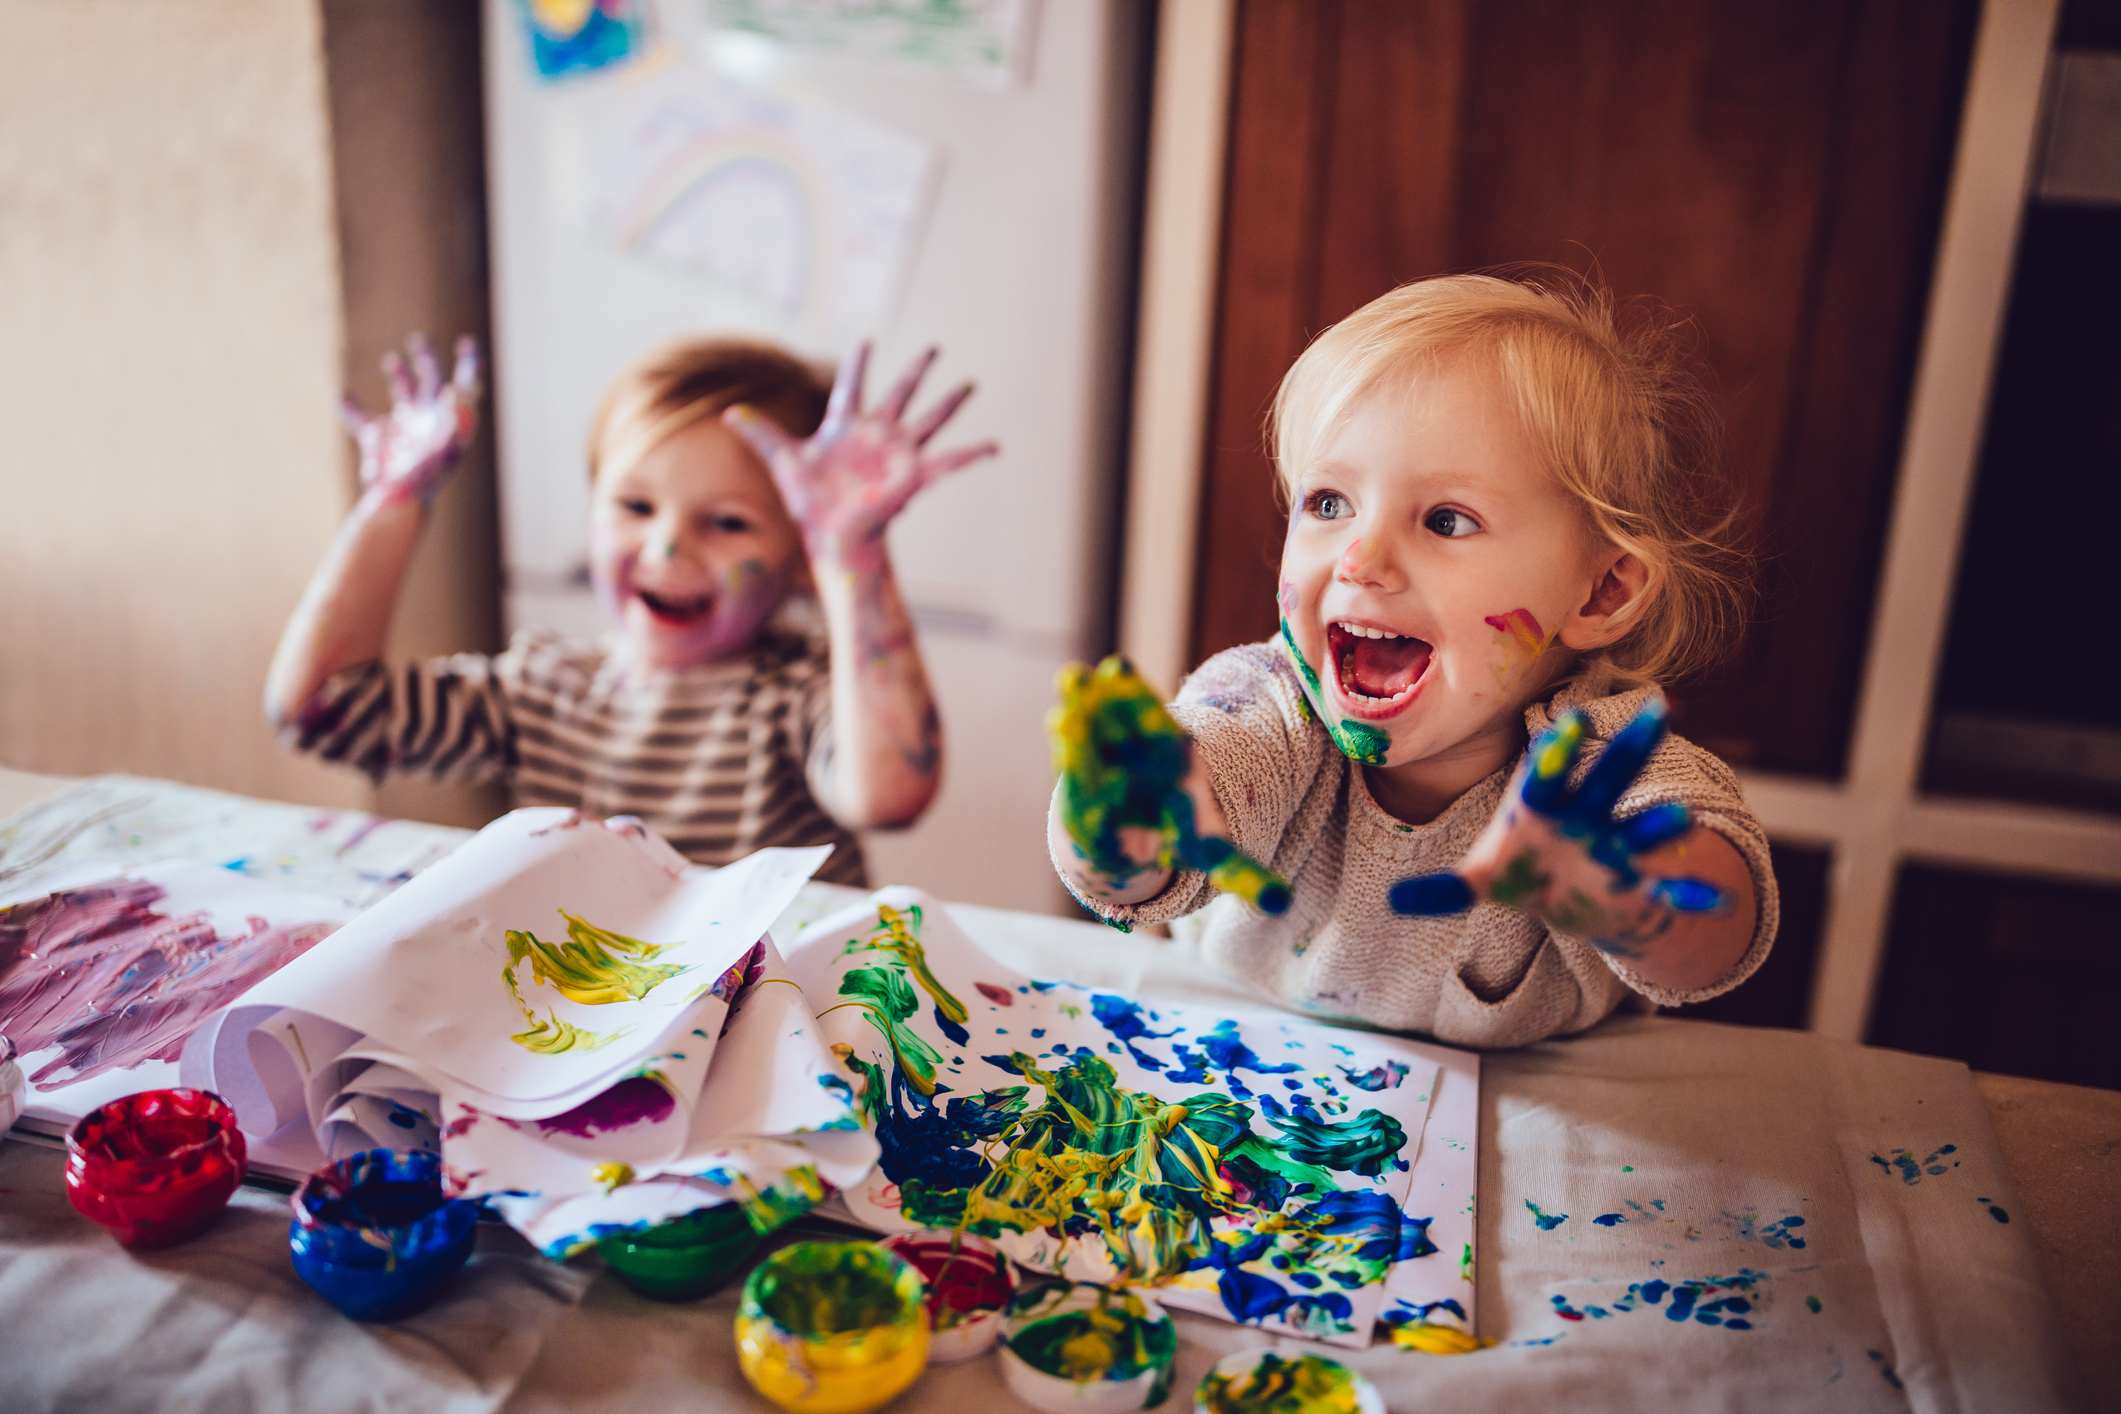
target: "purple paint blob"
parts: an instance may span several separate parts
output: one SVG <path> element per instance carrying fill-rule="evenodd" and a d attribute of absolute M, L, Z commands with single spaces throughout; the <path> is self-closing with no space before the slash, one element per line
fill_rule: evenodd
<path fill-rule="evenodd" d="M 537 1127 L 547 1134 L 559 1133 L 586 1139 L 603 1132 L 631 1127 L 637 1124 L 658 1122 L 669 1117 L 675 1108 L 674 1098 L 664 1085 L 648 1076 L 636 1076 L 625 1080 L 569 1111 L 536 1121 Z"/>

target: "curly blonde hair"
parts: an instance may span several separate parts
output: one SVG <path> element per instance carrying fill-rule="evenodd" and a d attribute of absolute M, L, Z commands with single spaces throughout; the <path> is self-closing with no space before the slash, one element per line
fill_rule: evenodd
<path fill-rule="evenodd" d="M 1504 277 L 1482 274 L 1444 276 L 1408 283 L 1370 302 L 1317 336 L 1284 377 L 1269 414 L 1268 439 L 1282 495 L 1365 395 L 1382 383 L 1467 355 L 1489 359 L 1550 474 L 1579 503 L 1591 532 L 1647 567 L 1644 590 L 1610 618 L 1606 642 L 1584 654 L 1581 665 L 1617 682 L 1669 681 L 1708 667 L 1728 650 L 1751 607 L 1751 560 L 1739 500 L 1715 459 L 1716 424 L 1705 393 L 1681 354 L 1681 322 L 1651 317 L 1623 331 L 1609 291 L 1563 269 L 1539 269 Z"/>

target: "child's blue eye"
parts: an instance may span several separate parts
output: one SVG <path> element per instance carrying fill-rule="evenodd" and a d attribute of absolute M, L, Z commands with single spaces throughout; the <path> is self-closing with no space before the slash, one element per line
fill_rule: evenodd
<path fill-rule="evenodd" d="M 1324 520 L 1329 520 L 1343 517 L 1349 511 L 1345 498 L 1334 492 L 1320 492 L 1314 494 L 1310 499 L 1309 509 L 1315 517 Z"/>
<path fill-rule="evenodd" d="M 741 518 L 732 516 L 716 516 L 712 522 L 713 528 L 719 532 L 731 534 L 740 534 L 748 532 L 753 528 L 750 522 Z"/>
<path fill-rule="evenodd" d="M 1439 508 L 1428 515 L 1424 522 L 1425 526 L 1434 533 L 1447 538 L 1461 537 L 1475 533 L 1481 529 L 1480 524 L 1465 512 L 1451 508 Z"/>

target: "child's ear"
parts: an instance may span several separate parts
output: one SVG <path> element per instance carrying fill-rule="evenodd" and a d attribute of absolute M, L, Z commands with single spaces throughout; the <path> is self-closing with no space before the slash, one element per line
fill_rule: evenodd
<path fill-rule="evenodd" d="M 1652 593 L 1650 567 L 1634 553 L 1613 549 L 1603 559 L 1585 602 L 1564 619 L 1557 636 L 1564 646 L 1581 653 L 1603 646 L 1615 636 L 1613 619 L 1621 617 L 1630 622 L 1639 618 Z"/>

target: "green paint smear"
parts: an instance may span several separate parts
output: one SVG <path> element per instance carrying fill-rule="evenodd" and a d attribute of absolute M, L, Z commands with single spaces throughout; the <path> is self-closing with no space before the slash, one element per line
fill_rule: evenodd
<path fill-rule="evenodd" d="M 921 908 L 915 904 L 903 912 L 886 905 L 879 905 L 879 926 L 868 938 L 850 941 L 842 953 L 842 958 L 857 951 L 882 951 L 894 957 L 911 971 L 914 981 L 929 995 L 943 1015 L 953 1022 L 964 1024 L 968 1015 L 965 1005 L 944 987 L 931 970 L 918 935 L 923 917 Z"/>
<path fill-rule="evenodd" d="M 1167 1318 L 1151 1321 L 1140 1298 L 1104 1290 L 1095 1308 L 1066 1312 L 1029 1323 L 1009 1338 L 1010 1349 L 1034 1368 L 1075 1383 L 1130 1380 L 1146 1371 L 1169 1367 L 1176 1353 L 1177 1335 L 1174 1323 Z"/>
<path fill-rule="evenodd" d="M 1464 1280 L 1470 1282 L 1474 1280 L 1474 1271 L 1473 1250 L 1469 1242 L 1463 1246 L 1461 1261 L 1461 1275 Z"/>
<path fill-rule="evenodd" d="M 1391 743 L 1388 732 L 1372 724 L 1353 720 L 1331 721 L 1324 705 L 1324 696 L 1319 678 L 1296 645 L 1287 620 L 1283 618 L 1280 625 L 1283 649 L 1301 678 L 1308 704 L 1318 720 L 1328 724 L 1329 734 L 1343 754 L 1362 764 L 1385 766 Z"/>
<path fill-rule="evenodd" d="M 603 930 L 561 909 L 561 916 L 567 920 L 568 943 L 546 944 L 527 931 L 507 930 L 505 936 L 509 959 L 503 971 L 504 980 L 521 1005 L 515 969 L 527 958 L 530 962 L 533 984 L 548 983 L 571 1001 L 592 1006 L 641 999 L 662 982 L 689 970 L 685 965 L 646 965 L 663 947 Z"/>
<path fill-rule="evenodd" d="M 1526 849 L 1511 859 L 1491 885 L 1490 895 L 1491 901 L 1516 909 L 1542 895 L 1551 882 L 1551 877 L 1537 869 L 1537 851 Z"/>
<path fill-rule="evenodd" d="M 1212 1372 L 1200 1385 L 1195 1399 L 1204 1414 L 1355 1414 L 1359 1407 L 1354 1377 L 1347 1367 L 1334 1360 L 1308 1354 L 1292 1359 L 1270 1351 L 1262 1353 L 1253 1368 L 1233 1376 Z"/>
<path fill-rule="evenodd" d="M 762 1263 L 747 1282 L 742 1301 L 746 1317 L 762 1314 L 792 1334 L 806 1338 L 843 1334 L 915 1322 L 924 1304 L 925 1288 L 917 1273 L 873 1244 L 862 1242 L 804 1242 L 785 1248 Z"/>
<path fill-rule="evenodd" d="M 841 979 L 839 994 L 867 1011 L 867 1018 L 883 1037 L 907 1083 L 924 1096 L 933 1096 L 936 1087 L 935 1068 L 942 1056 L 905 1024 L 918 1011 L 918 1002 L 902 968 L 852 968 Z"/>

